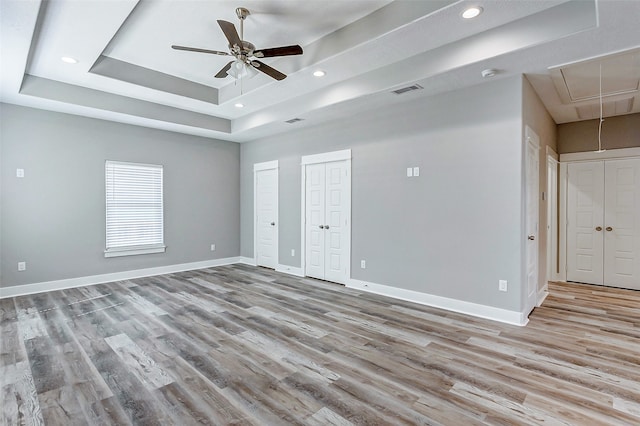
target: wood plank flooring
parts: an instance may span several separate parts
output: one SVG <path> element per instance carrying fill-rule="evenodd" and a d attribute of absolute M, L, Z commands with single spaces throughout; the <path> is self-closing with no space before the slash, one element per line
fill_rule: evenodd
<path fill-rule="evenodd" d="M 456 425 L 505 424 L 640 425 L 640 292 L 571 284 L 550 284 L 550 294 L 543 306 L 534 310 L 526 327 L 511 326 L 374 295 L 315 280 L 303 279 L 244 265 L 234 265 L 0 300 L 1 342 L 0 363 L 2 420 L 7 425 L 186 425 L 197 424 L 224 425 L 398 425 L 431 424 Z"/>

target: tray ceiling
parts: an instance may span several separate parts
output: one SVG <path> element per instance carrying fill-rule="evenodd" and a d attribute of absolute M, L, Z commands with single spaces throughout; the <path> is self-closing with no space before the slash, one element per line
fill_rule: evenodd
<path fill-rule="evenodd" d="M 494 67 L 498 72 L 494 79 L 526 73 L 557 123 L 593 118 L 594 70 L 600 68 L 599 61 L 583 60 L 608 56 L 602 70 L 607 114 L 637 113 L 638 62 L 640 2 L 626 1 L 571 1 L 553 0 L 493 1 L 317 0 L 298 1 L 248 0 L 241 3 L 226 1 L 73 1 L 3 0 L 0 4 L 2 53 L 0 101 L 221 139 L 242 142 L 321 123 L 362 109 L 383 107 L 407 100 L 483 83 L 482 70 Z M 227 43 L 215 20 L 222 19 L 237 23 L 235 7 L 246 6 L 252 13 L 244 22 L 244 38 L 261 48 L 300 43 L 304 50 L 303 56 L 264 59 L 266 63 L 289 75 L 279 83 L 262 74 L 250 80 L 217 79 L 213 76 L 230 58 L 173 50 L 172 43 L 224 51 Z M 463 20 L 460 13 L 471 4 L 483 6 L 483 14 L 472 20 Z M 396 96 L 391 91 L 418 83 L 423 89 Z M 77 58 L 78 64 L 62 63 L 61 56 Z M 327 73 L 320 79 L 311 75 L 319 68 Z M 287 123 L 296 117 L 304 120 Z"/>

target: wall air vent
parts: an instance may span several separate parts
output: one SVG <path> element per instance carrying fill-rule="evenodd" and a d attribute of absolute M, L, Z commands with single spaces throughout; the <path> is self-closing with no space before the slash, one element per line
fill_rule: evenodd
<path fill-rule="evenodd" d="M 298 118 L 294 118 L 286 121 L 284 122 L 291 124 L 302 121 L 305 119 Z"/>
<path fill-rule="evenodd" d="M 411 91 L 423 89 L 423 87 L 417 84 L 413 84 L 415 85 L 408 86 L 392 91 L 392 93 L 394 93 L 398 95 L 406 93 Z"/>

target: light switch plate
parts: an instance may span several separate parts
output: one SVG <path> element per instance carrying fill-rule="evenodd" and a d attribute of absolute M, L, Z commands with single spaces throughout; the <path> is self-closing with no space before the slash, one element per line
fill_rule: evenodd
<path fill-rule="evenodd" d="M 24 174 L 24 169 L 19 168 L 17 169 L 16 170 L 16 177 L 20 178 L 24 178 L 25 172 Z"/>
<path fill-rule="evenodd" d="M 419 167 L 414 167 L 413 170 L 413 175 L 414 177 L 418 177 L 420 174 Z"/>
<path fill-rule="evenodd" d="M 408 169 L 407 167 L 407 177 L 412 177 L 413 175 L 413 168 L 409 167 Z"/>

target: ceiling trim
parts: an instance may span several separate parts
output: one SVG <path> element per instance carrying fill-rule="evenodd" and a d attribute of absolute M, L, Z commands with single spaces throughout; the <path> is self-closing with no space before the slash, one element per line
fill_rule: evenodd
<path fill-rule="evenodd" d="M 230 120 L 142 100 L 79 86 L 26 74 L 24 79 L 20 93 L 52 100 L 103 110 L 125 114 L 203 129 L 211 130 L 231 134 L 231 124 Z"/>
<path fill-rule="evenodd" d="M 195 99 L 215 105 L 218 105 L 218 89 L 205 85 L 146 68 L 130 63 L 101 55 L 89 71 L 91 73 L 160 91 Z"/>

